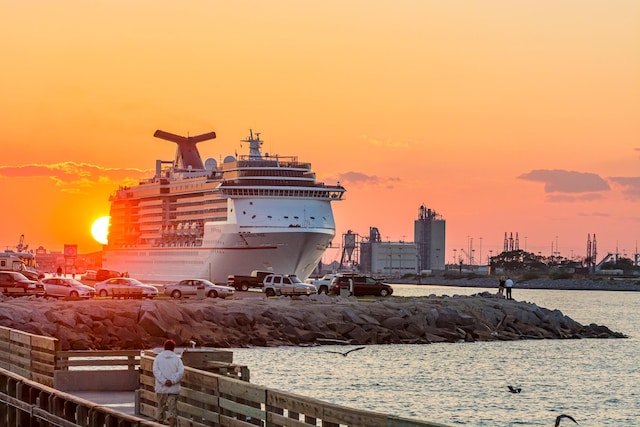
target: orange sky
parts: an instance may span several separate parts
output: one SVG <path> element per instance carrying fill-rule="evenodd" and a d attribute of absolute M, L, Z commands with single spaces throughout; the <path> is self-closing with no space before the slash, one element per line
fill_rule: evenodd
<path fill-rule="evenodd" d="M 371 225 L 379 229 L 384 240 L 413 240 L 413 225 L 421 203 L 443 215 L 447 222 L 447 261 L 453 260 L 453 248 L 467 248 L 471 238 L 477 259 L 502 250 L 504 232 L 518 232 L 522 249 L 548 255 L 556 241 L 562 256 L 585 256 L 587 235 L 596 233 L 600 257 L 617 249 L 631 257 L 640 238 L 640 1 L 293 1 L 79 1 L 1 1 L 0 6 L 0 77 L 1 148 L 0 182 L 3 198 L 0 245 L 13 249 L 22 233 L 30 245 L 60 251 L 65 243 L 77 243 L 81 253 L 100 249 L 89 230 L 94 219 L 109 213 L 108 195 L 126 180 L 148 176 L 157 159 L 172 160 L 174 145 L 151 137 L 157 128 L 184 135 L 217 131 L 218 139 L 198 145 L 203 156 L 218 159 L 235 152 L 250 127 L 262 133 L 265 151 L 310 160 L 321 181 L 342 183 L 347 189 L 346 200 L 333 206 L 340 235 L 348 229 L 366 236 Z"/>

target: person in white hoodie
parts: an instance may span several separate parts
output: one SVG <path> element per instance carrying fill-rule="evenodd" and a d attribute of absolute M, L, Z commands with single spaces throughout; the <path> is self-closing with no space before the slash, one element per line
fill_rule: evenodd
<path fill-rule="evenodd" d="M 155 357 L 153 365 L 153 372 L 155 379 L 155 389 L 158 407 L 157 410 L 157 420 L 162 423 L 167 420 L 169 426 L 175 427 L 177 424 L 177 402 L 180 389 L 180 382 L 184 374 L 184 366 L 180 357 L 174 351 L 176 343 L 172 340 L 167 340 L 164 344 L 164 350 Z"/>

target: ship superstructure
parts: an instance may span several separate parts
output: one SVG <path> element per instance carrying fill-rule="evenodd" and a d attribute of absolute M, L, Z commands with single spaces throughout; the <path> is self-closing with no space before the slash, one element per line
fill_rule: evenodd
<path fill-rule="evenodd" d="M 225 283 L 229 274 L 248 274 L 254 270 L 272 270 L 278 273 L 295 274 L 305 279 L 313 270 L 336 234 L 331 202 L 342 199 L 345 189 L 339 184 L 332 186 L 317 181 L 309 163 L 299 162 L 297 158 L 262 155 L 260 134 L 251 132 L 244 142 L 249 144 L 249 155 L 227 156 L 219 166 L 212 157 L 203 162 L 196 145 L 200 142 L 215 138 L 215 132 L 185 137 L 158 130 L 153 135 L 177 144 L 174 161 L 157 160 L 155 175 L 135 186 L 119 188 L 111 197 L 111 216 L 108 243 L 104 248 L 103 263 L 105 268 L 128 272 L 131 276 L 145 280 L 170 281 L 191 277 L 205 278 L 218 283 Z"/>

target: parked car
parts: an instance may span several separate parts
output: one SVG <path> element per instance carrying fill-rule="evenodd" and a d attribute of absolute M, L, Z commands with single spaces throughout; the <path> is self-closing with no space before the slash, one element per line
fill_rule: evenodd
<path fill-rule="evenodd" d="M 340 273 L 334 278 L 331 285 L 330 293 L 337 295 L 341 295 L 341 289 L 346 290 L 350 295 L 359 296 L 371 295 L 374 296 L 390 296 L 393 292 L 393 288 L 388 284 L 382 282 L 370 276 L 361 274 L 345 273 Z"/>
<path fill-rule="evenodd" d="M 317 288 L 319 294 L 329 294 L 329 288 L 333 279 L 337 274 L 326 274 L 320 278 L 309 278 L 305 280 L 305 283 L 313 285 Z"/>
<path fill-rule="evenodd" d="M 116 291 L 124 289 L 142 289 L 142 298 L 152 299 L 158 296 L 158 291 L 156 287 L 151 285 L 147 285 L 134 278 L 116 277 L 117 278 L 112 278 L 99 282 L 95 286 L 95 291 L 98 296 L 102 297 L 113 296 L 115 289 Z"/>
<path fill-rule="evenodd" d="M 223 298 L 233 297 L 235 293 L 235 289 L 229 286 L 217 285 L 207 280 L 201 279 L 185 279 L 173 284 L 165 286 L 164 294 L 177 299 L 184 297 L 198 296 L 198 290 L 202 290 L 204 296 L 212 298 Z"/>
<path fill-rule="evenodd" d="M 77 298 L 93 298 L 95 295 L 95 289 L 82 283 L 77 280 L 69 278 L 55 277 L 50 277 L 41 280 L 40 282 L 44 285 L 45 292 L 45 296 L 58 298 L 62 297 Z"/>
<path fill-rule="evenodd" d="M 98 269 L 94 280 L 99 281 L 103 281 L 108 279 L 111 278 L 121 277 L 123 275 L 119 272 L 114 270 L 102 269 Z"/>
<path fill-rule="evenodd" d="M 16 296 L 24 296 L 29 295 L 44 296 L 44 286 L 40 283 L 29 279 L 21 273 L 12 271 L 0 271 L 0 292 L 1 292 L 7 295 Z"/>
<path fill-rule="evenodd" d="M 97 272 L 94 270 L 86 270 L 84 274 L 82 274 L 81 279 L 82 280 L 89 280 L 93 281 L 97 280 Z"/>
<path fill-rule="evenodd" d="M 266 295 L 268 297 L 284 295 L 289 296 L 317 294 L 317 288 L 313 285 L 302 282 L 299 278 L 294 275 L 270 274 L 263 279 L 263 288 Z"/>

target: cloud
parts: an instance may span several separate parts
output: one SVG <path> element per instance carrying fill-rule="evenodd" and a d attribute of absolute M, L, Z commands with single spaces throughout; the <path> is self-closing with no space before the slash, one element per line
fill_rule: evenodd
<path fill-rule="evenodd" d="M 339 175 L 335 180 L 339 182 L 343 185 L 345 184 L 359 187 L 364 186 L 386 186 L 386 188 L 394 188 L 394 183 L 400 182 L 400 178 L 381 177 L 373 175 L 368 175 L 362 172 L 350 171 Z"/>
<path fill-rule="evenodd" d="M 97 185 L 127 185 L 135 183 L 141 178 L 147 176 L 154 171 L 134 168 L 107 168 L 86 163 L 63 162 L 52 164 L 35 164 L 16 166 L 0 166 L 0 177 L 15 178 L 35 178 L 40 177 L 52 180 L 60 191 L 73 194 L 85 194 L 93 187 Z"/>
<path fill-rule="evenodd" d="M 622 187 L 623 195 L 629 199 L 634 200 L 640 199 L 640 177 L 610 177 L 609 180 L 614 183 Z"/>
<path fill-rule="evenodd" d="M 551 202 L 567 202 L 588 201 L 592 201 L 601 200 L 605 198 L 602 194 L 594 193 L 588 193 L 586 194 L 580 194 L 576 195 L 572 194 L 551 194 L 547 196 L 547 200 Z"/>
<path fill-rule="evenodd" d="M 547 193 L 566 193 L 570 194 L 581 193 L 587 193 L 604 191 L 608 191 L 611 189 L 607 181 L 596 174 L 572 171 L 560 170 L 546 170 L 542 169 L 532 171 L 518 176 L 518 179 L 544 183 L 544 191 Z M 597 196 L 593 195 L 589 197 L 597 198 Z"/>

